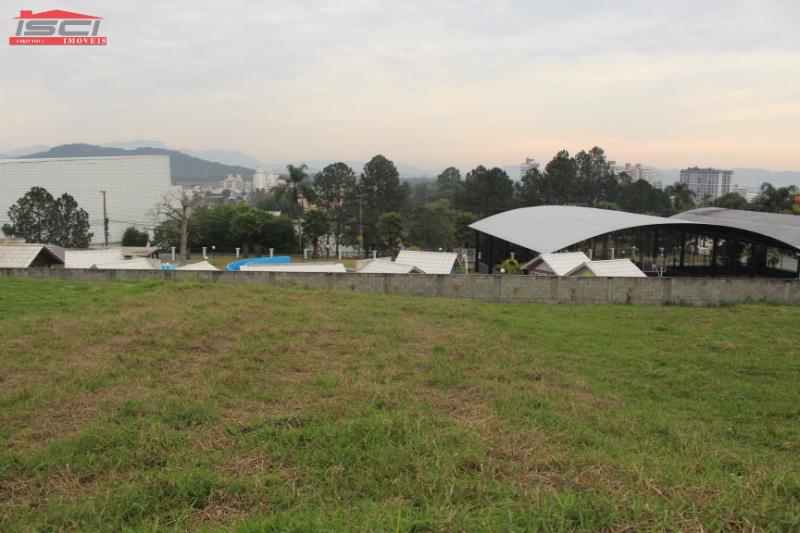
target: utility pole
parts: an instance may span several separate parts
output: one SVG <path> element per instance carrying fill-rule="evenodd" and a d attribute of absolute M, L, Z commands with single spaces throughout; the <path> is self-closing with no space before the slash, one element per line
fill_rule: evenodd
<path fill-rule="evenodd" d="M 109 242 L 109 220 L 107 212 L 106 197 L 106 191 L 101 189 L 101 193 L 103 197 L 103 211 L 104 233 L 104 239 L 105 247 L 108 248 Z"/>
<path fill-rule="evenodd" d="M 363 222 L 363 191 L 359 198 L 359 240 L 361 249 L 361 253 L 363 254 L 364 246 Z"/>

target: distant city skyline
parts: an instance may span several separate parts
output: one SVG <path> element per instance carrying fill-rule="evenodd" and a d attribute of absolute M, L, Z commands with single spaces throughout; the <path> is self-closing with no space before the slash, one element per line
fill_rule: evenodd
<path fill-rule="evenodd" d="M 365 160 L 377 153 L 427 169 L 518 164 L 530 156 L 545 164 L 561 148 L 573 153 L 599 145 L 616 161 L 642 162 L 655 168 L 716 167 L 760 167 L 781 170 L 800 170 L 800 37 L 794 27 L 800 18 L 800 4 L 794 1 L 675 1 L 655 8 L 642 2 L 570 0 L 564 2 L 496 1 L 389 2 L 376 0 L 197 3 L 186 0 L 167 0 L 145 7 L 135 3 L 63 0 L 56 8 L 100 15 L 110 42 L 107 47 L 0 47 L 0 64 L 10 75 L 0 78 L 0 107 L 6 123 L 15 125 L 0 132 L 0 151 L 35 144 L 54 145 L 98 139 L 158 138 L 171 147 L 238 149 L 263 161 L 326 160 Z M 7 34 L 12 33 L 13 19 L 22 8 L 41 12 L 55 6 L 41 0 L 3 6 Z"/>

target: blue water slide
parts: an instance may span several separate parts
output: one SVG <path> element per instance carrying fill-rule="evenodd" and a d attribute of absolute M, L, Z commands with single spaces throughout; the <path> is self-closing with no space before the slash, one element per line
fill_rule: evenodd
<path fill-rule="evenodd" d="M 265 257 L 246 259 L 239 260 L 228 264 L 226 268 L 229 271 L 239 271 L 241 267 L 245 265 L 268 264 L 286 264 L 291 263 L 291 256 L 275 256 L 273 257 Z"/>

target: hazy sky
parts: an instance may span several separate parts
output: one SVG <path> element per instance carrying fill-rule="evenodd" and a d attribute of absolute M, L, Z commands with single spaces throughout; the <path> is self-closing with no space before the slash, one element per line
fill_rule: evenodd
<path fill-rule="evenodd" d="M 4 125 L 0 130 L 0 151 L 35 144 L 158 139 L 173 147 L 238 149 L 266 161 L 313 159 L 364 159 L 380 152 L 395 160 L 430 168 L 518 163 L 527 155 L 546 161 L 561 147 L 572 152 L 600 144 L 612 159 L 669 167 L 705 165 L 800 169 L 800 1 L 637 1 L 573 0 L 547 1 L 457 0 L 240 1 L 236 0 L 82 1 L 0 0 L 7 35 L 13 34 L 19 9 L 64 9 L 106 17 L 100 29 L 110 38 L 108 47 L 0 47 L 0 110 Z"/>

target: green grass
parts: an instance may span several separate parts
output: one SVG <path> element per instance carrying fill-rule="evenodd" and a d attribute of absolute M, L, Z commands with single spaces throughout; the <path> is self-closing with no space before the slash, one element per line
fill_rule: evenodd
<path fill-rule="evenodd" d="M 742 305 L 715 308 L 493 304 L 438 299 L 217 284 L 161 282 L 97 284 L 3 278 L 0 282 L 0 530 L 78 530 L 235 529 L 240 531 L 389 530 L 795 530 L 800 529 L 800 306 Z"/>

